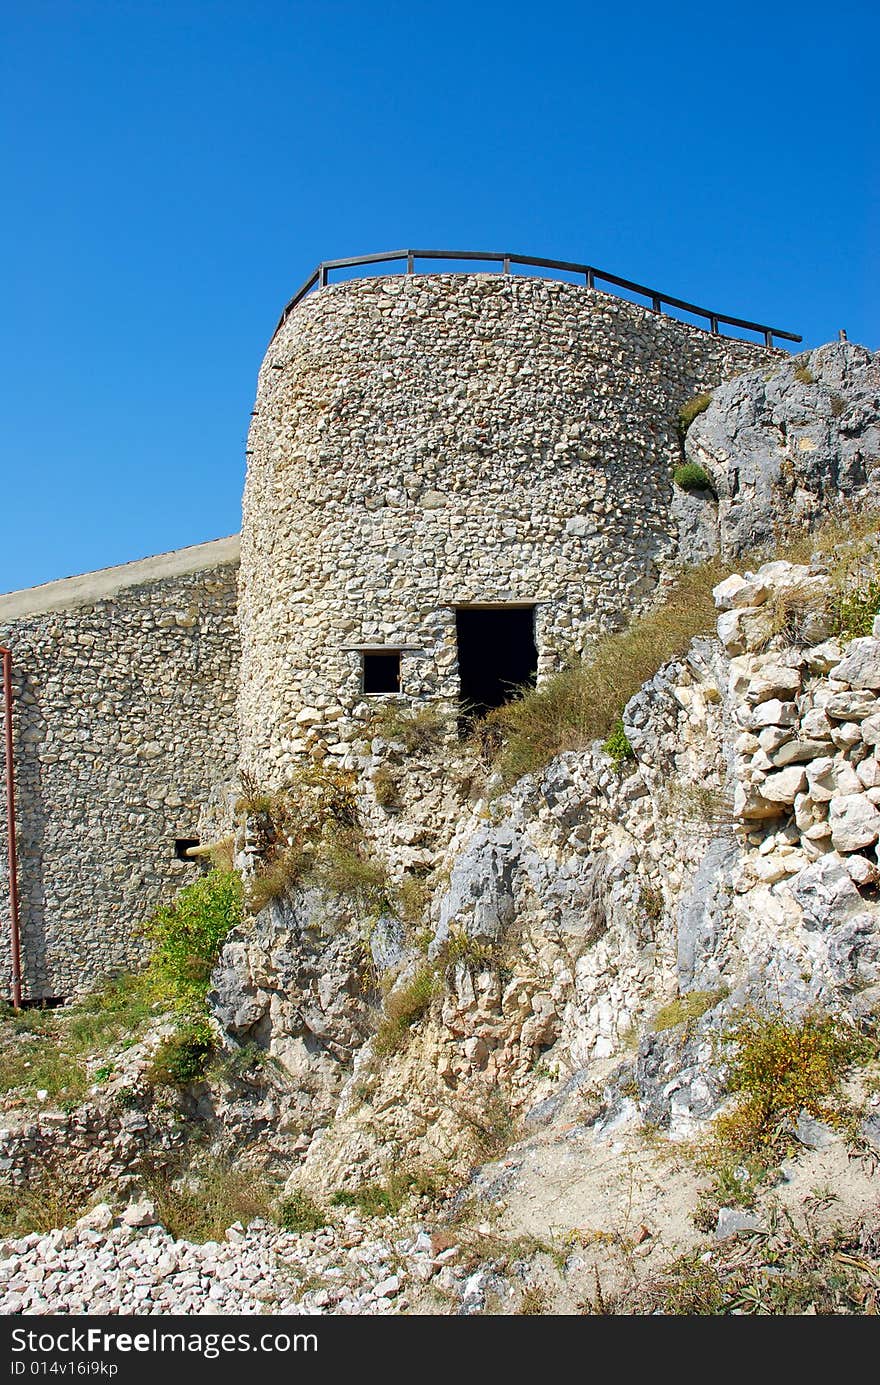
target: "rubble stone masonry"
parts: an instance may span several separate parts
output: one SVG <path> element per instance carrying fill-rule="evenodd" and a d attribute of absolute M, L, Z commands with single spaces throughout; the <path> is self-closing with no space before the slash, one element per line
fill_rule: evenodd
<path fill-rule="evenodd" d="M 237 539 L 225 540 L 0 598 L 0 641 L 13 651 L 15 762 L 24 991 L 29 998 L 65 996 L 133 963 L 144 953 L 136 928 L 176 888 L 194 878 L 199 866 L 175 858 L 175 840 L 198 837 L 199 813 L 211 786 L 234 773 L 237 752 L 235 718 L 238 666 L 236 614 Z M 0 863 L 0 995 L 9 996 L 8 876 L 4 849 Z"/>
<path fill-rule="evenodd" d="M 401 650 L 401 692 L 406 699 L 454 699 L 459 695 L 455 607 L 475 604 L 534 604 L 539 679 L 651 596 L 664 560 L 674 553 L 676 526 L 671 511 L 679 407 L 694 394 L 780 356 L 752 343 L 732 341 L 603 293 L 566 282 L 485 273 L 371 278 L 330 286 L 301 302 L 275 334 L 260 372 L 244 500 L 240 610 L 243 657 L 240 708 L 243 764 L 263 782 L 281 782 L 302 753 L 330 753 L 351 764 L 352 743 L 367 712 L 361 681 L 362 646 Z"/>

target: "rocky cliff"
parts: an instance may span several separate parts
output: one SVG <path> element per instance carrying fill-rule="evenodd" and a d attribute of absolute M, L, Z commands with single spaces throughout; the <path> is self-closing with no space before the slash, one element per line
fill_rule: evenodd
<path fill-rule="evenodd" d="M 714 489 L 682 500 L 683 549 L 700 533 L 708 551 L 741 555 L 711 570 L 716 621 L 627 700 L 618 735 L 569 749 L 507 788 L 491 764 L 491 748 L 387 725 L 358 744 L 356 802 L 365 871 L 345 885 L 315 871 L 292 875 L 271 901 L 229 936 L 212 979 L 211 1010 L 228 1055 L 269 1059 L 242 1084 L 198 1083 L 187 1096 L 189 1118 L 203 1123 L 214 1149 L 285 1174 L 288 1195 L 323 1209 L 335 1226 L 294 1248 L 303 1266 L 321 1265 L 322 1283 L 284 1300 L 284 1311 L 609 1311 L 605 1294 L 630 1292 L 630 1311 L 832 1311 L 817 1246 L 869 1267 L 844 1311 L 875 1311 L 880 1102 L 876 1055 L 880 980 L 880 544 L 872 512 L 880 414 L 877 358 L 843 343 L 724 385 L 687 433 L 686 453 L 705 468 Z M 237 831 L 238 864 L 256 881 L 280 839 L 255 819 L 252 807 Z M 789 495 L 793 520 L 838 519 L 783 556 L 742 552 L 784 537 L 775 521 Z M 2 1156 L 13 1177 L 61 1127 L 51 1122 L 6 1134 Z M 378 1201 L 393 1220 L 381 1241 L 365 1239 L 362 1208 Z M 687 1275 L 659 1294 L 657 1276 L 680 1255 L 693 1257 Z M 761 1086 L 774 1062 L 794 1094 L 774 1104 Z M 783 1300 L 776 1280 L 787 1255 L 802 1288 Z M 764 1064 L 743 1077 L 743 1052 L 760 1038 Z M 742 1280 L 746 1242 L 764 1257 L 754 1280 Z M 129 1232 L 107 1230 L 113 1254 L 128 1255 Z M 69 1118 L 62 1135 L 75 1148 L 83 1122 Z M 358 1265 L 356 1292 L 333 1277 Z M 268 1255 L 265 1230 L 247 1254 Z"/>

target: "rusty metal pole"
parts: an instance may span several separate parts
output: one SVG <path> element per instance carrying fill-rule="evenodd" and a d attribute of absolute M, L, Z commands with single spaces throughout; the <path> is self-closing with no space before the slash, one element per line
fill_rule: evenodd
<path fill-rule="evenodd" d="M 14 761 L 12 714 L 12 651 L 0 645 L 2 664 L 4 711 L 6 791 L 10 916 L 12 983 L 13 1008 L 20 1009 L 22 1001 L 17 856 L 15 818 Z"/>

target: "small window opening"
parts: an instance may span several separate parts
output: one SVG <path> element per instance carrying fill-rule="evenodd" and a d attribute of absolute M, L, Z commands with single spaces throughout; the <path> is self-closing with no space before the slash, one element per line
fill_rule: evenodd
<path fill-rule="evenodd" d="M 534 684 L 537 671 L 537 651 L 534 632 L 535 607 L 512 607 L 478 608 L 464 607 L 456 609 L 456 623 L 461 705 L 460 730 L 466 735 L 474 722 L 491 710 L 511 700 L 520 688 Z"/>
<path fill-rule="evenodd" d="M 188 855 L 189 849 L 200 846 L 200 838 L 185 838 L 175 839 L 174 854 L 176 859 L 190 864 L 194 864 L 198 858 Z"/>
<path fill-rule="evenodd" d="M 363 652 L 363 692 L 367 695 L 398 693 L 400 689 L 401 665 L 401 656 L 399 651 L 381 652 Z"/>

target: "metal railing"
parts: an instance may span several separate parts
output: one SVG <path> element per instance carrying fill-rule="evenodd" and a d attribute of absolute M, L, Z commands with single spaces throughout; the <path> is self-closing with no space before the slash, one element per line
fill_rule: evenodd
<path fill-rule="evenodd" d="M 774 347 L 774 337 L 797 343 L 802 341 L 802 336 L 770 326 L 729 316 L 668 295 L 588 265 L 508 253 L 449 250 L 412 250 L 408 249 L 321 262 L 285 307 L 275 330 L 273 338 L 291 313 L 314 289 L 328 286 L 330 271 L 362 266 L 406 261 L 406 275 L 414 274 L 417 261 L 431 260 L 488 262 L 501 264 L 503 274 L 510 274 L 513 265 L 550 269 L 583 275 L 587 287 L 596 288 L 599 282 L 648 298 L 650 309 L 659 314 L 671 307 L 707 320 L 709 330 L 713 335 L 730 336 L 719 329 L 721 324 L 762 334 L 767 347 Z"/>

